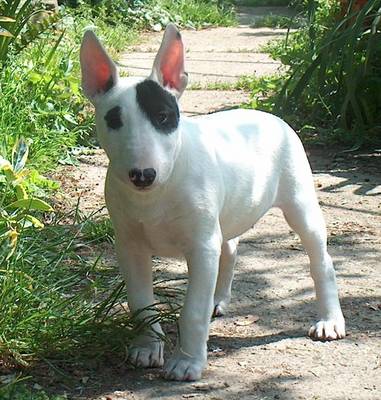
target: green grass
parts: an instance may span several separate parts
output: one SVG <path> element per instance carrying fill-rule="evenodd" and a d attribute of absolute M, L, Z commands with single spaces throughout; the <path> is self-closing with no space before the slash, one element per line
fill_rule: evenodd
<path fill-rule="evenodd" d="M 270 76 L 259 77 L 251 76 L 242 76 L 235 82 L 212 82 L 203 84 L 199 83 L 194 83 L 189 86 L 188 90 L 207 90 L 216 91 L 220 90 L 222 91 L 227 90 L 231 91 L 238 90 L 246 91 L 251 93 L 251 97 L 253 101 L 258 97 L 262 98 L 261 107 L 266 107 L 270 110 L 270 105 L 265 103 L 265 99 L 275 92 L 284 78 L 278 75 L 272 75 Z"/>
<path fill-rule="evenodd" d="M 139 29 L 149 29 L 157 31 L 163 30 L 169 22 L 174 22 L 180 27 L 185 27 L 195 29 L 212 26 L 231 26 L 237 23 L 235 15 L 234 8 L 230 2 L 209 0 L 165 0 L 153 1 L 155 0 L 128 2 L 123 0 L 101 1 L 99 5 L 92 8 L 92 13 L 96 13 L 103 16 L 103 19 L 107 21 L 118 19 L 122 21 L 127 26 Z"/>
<path fill-rule="evenodd" d="M 236 83 L 232 82 L 208 82 L 204 84 L 200 83 L 196 83 L 190 84 L 187 88 L 187 90 L 209 90 L 213 91 L 218 90 L 224 91 L 225 90 L 238 90 Z"/>
<path fill-rule="evenodd" d="M 123 283 L 113 263 L 106 261 L 110 256 L 114 233 L 108 218 L 94 216 L 85 219 L 79 210 L 74 210 L 70 216 L 59 216 L 52 213 L 30 212 L 46 225 L 41 230 L 25 226 L 13 233 L 15 250 L 10 256 L 8 239 L 0 238 L 0 374 L 3 378 L 0 388 L 0 398 L 6 400 L 59 400 L 56 381 L 62 381 L 65 387 L 97 385 L 96 381 L 84 384 L 72 372 L 75 368 L 95 376 L 110 360 L 117 365 L 124 363 L 128 342 L 153 321 L 145 321 L 136 326 L 136 316 L 129 315 L 121 305 L 127 298 Z M 67 9 L 58 23 L 34 40 L 16 56 L 11 56 L 0 72 L 0 129 L 1 133 L 0 154 L 10 160 L 14 143 L 22 136 L 29 141 L 29 161 L 26 167 L 31 176 L 25 184 L 27 190 L 38 196 L 46 196 L 54 186 L 36 173 L 53 170 L 59 161 L 66 162 L 72 158 L 72 149 L 79 145 L 86 145 L 94 129 L 94 116 L 88 102 L 81 93 L 78 51 L 85 27 L 93 28 L 114 59 L 127 45 L 136 41 L 138 29 L 163 27 L 170 20 L 184 26 L 200 28 L 212 25 L 231 25 L 235 23 L 234 11 L 227 7 L 217 6 L 217 2 L 196 0 L 188 2 L 163 0 L 159 5 L 146 2 L 145 7 L 138 10 L 131 26 L 118 12 L 109 14 L 106 6 L 92 8 L 86 5 L 73 9 Z M 1 172 L 0 177 L 0 223 L 6 226 L 12 217 L 6 214 L 9 185 Z M 164 321 L 173 321 L 177 314 L 172 308 L 161 306 L 157 317 Z M 158 295 L 166 294 L 163 285 L 157 285 Z M 118 2 L 111 2 L 112 7 L 116 7 Z M 12 225 L 7 230 L 12 233 Z"/>
<path fill-rule="evenodd" d="M 20 393 L 20 399 L 37 383 L 42 388 L 49 382 L 63 382 L 66 387 L 73 388 L 79 384 L 80 379 L 72 374 L 73 368 L 87 375 L 99 374 L 105 364 L 119 365 L 125 362 L 125 350 L 130 340 L 153 322 L 148 320 L 136 326 L 136 317 L 127 313 L 121 305 L 128 300 L 124 285 L 116 267 L 102 257 L 103 253 L 112 252 L 109 243 L 113 241 L 113 232 L 108 219 L 82 219 L 78 210 L 71 216 L 66 215 L 38 232 L 26 229 L 21 233 L 15 253 L 8 260 L 6 251 L 0 251 L 0 307 L 2 311 L 0 318 L 0 369 L 17 372 L 31 383 L 25 387 L 16 380 L 0 387 L 0 393 Z M 173 321 L 176 315 L 171 308 L 161 308 L 158 318 L 163 321 Z M 41 399 L 45 399 L 43 392 L 39 392 Z M 94 379 L 88 386 L 95 385 Z M 8 396 L 12 400 L 19 397 Z M 44 371 L 48 368 L 48 377 Z"/>

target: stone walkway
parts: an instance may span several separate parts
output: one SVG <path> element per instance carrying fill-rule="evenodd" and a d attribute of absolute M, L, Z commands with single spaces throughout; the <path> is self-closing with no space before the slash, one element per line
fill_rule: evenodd
<path fill-rule="evenodd" d="M 255 8 L 244 8 L 239 13 L 240 24 L 236 27 L 230 27 L 212 28 L 199 31 L 183 30 L 182 35 L 186 51 L 185 67 L 189 75 L 188 87 L 181 100 L 181 108 L 183 113 L 187 115 L 199 115 L 234 107 L 248 100 L 250 94 L 239 90 L 234 90 L 234 86 L 242 76 L 259 76 L 268 75 L 276 72 L 280 66 L 279 62 L 272 60 L 268 54 L 262 52 L 261 47 L 271 40 L 279 38 L 286 34 L 286 29 L 254 28 L 250 27 L 257 17 L 262 16 L 267 12 L 287 14 L 287 9 L 276 7 L 257 7 Z M 122 55 L 118 63 L 122 70 L 131 75 L 140 76 L 149 76 L 154 58 L 162 40 L 163 32 L 146 34 L 141 44 L 129 48 L 127 52 Z M 229 90 L 212 90 L 224 88 Z"/>

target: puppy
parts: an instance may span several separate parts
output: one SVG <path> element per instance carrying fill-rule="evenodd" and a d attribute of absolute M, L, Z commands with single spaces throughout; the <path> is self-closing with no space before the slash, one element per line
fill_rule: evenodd
<path fill-rule="evenodd" d="M 120 269 L 125 279 L 130 309 L 134 312 L 154 304 L 151 256 L 186 257 L 189 275 L 188 287 L 179 322 L 180 332 L 176 351 L 164 366 L 165 377 L 174 380 L 198 380 L 206 366 L 209 322 L 213 311 L 217 315 L 223 314 L 229 304 L 238 237 L 253 226 L 271 207 L 280 207 L 291 228 L 298 233 L 309 256 L 311 275 L 315 285 L 318 308 L 318 322 L 311 327 L 308 335 L 321 341 L 345 337 L 345 324 L 339 302 L 333 265 L 326 246 L 326 228 L 316 196 L 310 167 L 301 143 L 294 131 L 281 119 L 263 112 L 251 110 L 226 111 L 194 119 L 180 116 L 178 102 L 187 84 L 187 75 L 184 69 L 184 50 L 181 36 L 175 25 L 171 24 L 166 28 L 161 46 L 156 56 L 150 76 L 146 79 L 120 78 L 116 67 L 92 31 L 85 32 L 80 53 L 83 92 L 95 106 L 99 140 L 110 161 L 105 186 L 106 202 L 115 231 L 115 244 Z M 132 342 L 128 357 L 137 367 L 163 367 L 163 343 L 154 332 L 163 333 L 158 322 Z M 146 310 L 140 314 L 142 318 L 152 315 L 153 311 Z"/>

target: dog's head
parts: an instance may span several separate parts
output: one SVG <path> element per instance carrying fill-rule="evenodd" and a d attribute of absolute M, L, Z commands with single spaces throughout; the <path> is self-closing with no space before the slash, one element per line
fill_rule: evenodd
<path fill-rule="evenodd" d="M 184 71 L 184 51 L 181 36 L 175 25 L 169 24 L 165 31 L 162 43 L 154 61 L 151 75 L 145 79 L 119 77 L 117 68 L 92 31 L 86 31 L 81 46 L 80 56 L 82 75 L 82 85 L 84 93 L 95 106 L 97 131 L 100 142 L 110 161 L 110 168 L 117 177 L 131 188 L 141 191 L 149 190 L 166 182 L 172 171 L 179 147 L 180 137 L 178 128 L 180 115 L 177 101 L 185 89 L 187 82 L 187 75 Z"/>

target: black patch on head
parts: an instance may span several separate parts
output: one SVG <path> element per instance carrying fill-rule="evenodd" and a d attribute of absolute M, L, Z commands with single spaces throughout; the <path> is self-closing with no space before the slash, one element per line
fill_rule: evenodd
<path fill-rule="evenodd" d="M 143 81 L 136 86 L 136 94 L 137 102 L 140 108 L 149 119 L 152 125 L 159 131 L 166 134 L 169 134 L 175 130 L 178 126 L 180 116 L 176 98 L 158 84 L 152 80 L 147 79 Z"/>
<path fill-rule="evenodd" d="M 104 118 L 109 128 L 116 130 L 122 127 L 123 125 L 121 118 L 121 107 L 119 106 L 115 106 L 107 112 Z"/>
<path fill-rule="evenodd" d="M 104 93 L 105 93 L 111 89 L 114 85 L 114 80 L 111 74 L 103 89 Z"/>
<path fill-rule="evenodd" d="M 177 31 L 176 36 L 177 39 L 180 40 L 181 40 L 181 35 L 179 31 Z"/>

